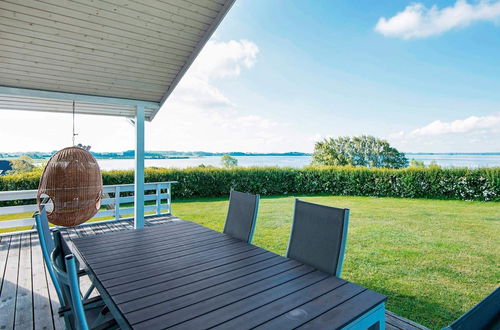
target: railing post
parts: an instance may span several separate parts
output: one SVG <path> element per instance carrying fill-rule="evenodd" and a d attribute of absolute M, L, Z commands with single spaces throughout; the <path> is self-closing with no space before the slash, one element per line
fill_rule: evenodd
<path fill-rule="evenodd" d="M 167 183 L 167 214 L 171 214 L 171 182 Z"/>
<path fill-rule="evenodd" d="M 117 220 L 117 222 L 120 218 L 120 188 L 121 187 L 117 186 L 115 188 L 115 209 L 114 207 L 115 215 L 115 220 Z"/>
<path fill-rule="evenodd" d="M 158 183 L 156 185 L 156 214 L 159 215 L 161 214 L 161 185 L 162 184 Z"/>

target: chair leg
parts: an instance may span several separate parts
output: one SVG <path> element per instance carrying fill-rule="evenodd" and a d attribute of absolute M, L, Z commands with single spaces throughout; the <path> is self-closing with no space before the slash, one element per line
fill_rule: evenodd
<path fill-rule="evenodd" d="M 96 285 L 92 284 L 91 285 L 87 291 L 83 296 L 83 299 L 81 300 L 85 300 L 89 299 L 89 298 L 91 294 L 95 288 L 95 286 Z"/>

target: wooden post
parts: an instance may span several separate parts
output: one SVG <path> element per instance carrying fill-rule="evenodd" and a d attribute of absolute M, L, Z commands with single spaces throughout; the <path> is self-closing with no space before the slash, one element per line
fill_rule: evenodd
<path fill-rule="evenodd" d="M 144 105 L 137 105 L 136 109 L 135 126 L 136 143 L 135 156 L 135 169 L 134 192 L 134 228 L 138 229 L 144 227 L 144 154 L 145 150 L 144 141 L 145 140 L 144 135 Z"/>

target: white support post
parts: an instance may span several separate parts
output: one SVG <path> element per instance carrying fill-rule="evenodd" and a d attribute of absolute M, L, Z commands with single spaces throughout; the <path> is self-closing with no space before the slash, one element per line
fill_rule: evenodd
<path fill-rule="evenodd" d="M 135 156 L 135 169 L 134 192 L 134 228 L 136 229 L 144 227 L 144 154 L 145 150 L 144 141 L 145 140 L 144 133 L 144 118 L 145 116 L 144 105 L 137 105 L 136 111 L 135 124 L 136 143 Z"/>

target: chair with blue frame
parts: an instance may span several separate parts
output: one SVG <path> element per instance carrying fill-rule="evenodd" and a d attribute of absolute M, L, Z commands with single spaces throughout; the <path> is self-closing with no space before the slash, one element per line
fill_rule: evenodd
<path fill-rule="evenodd" d="M 63 314 L 67 329 L 73 329 L 84 330 L 91 329 L 97 330 L 106 329 L 117 329 L 118 325 L 108 309 L 101 300 L 91 301 L 85 300 L 81 298 L 78 270 L 79 265 L 78 261 L 71 252 L 60 232 L 57 229 L 54 233 L 55 248 L 51 254 L 51 262 L 53 266 L 55 275 L 60 285 L 62 298 L 69 311 Z"/>
<path fill-rule="evenodd" d="M 39 242 L 44 260 L 47 266 L 48 271 L 57 293 L 60 303 L 61 301 L 61 289 L 59 283 L 57 282 L 51 262 L 50 253 L 54 250 L 55 246 L 53 237 L 50 229 L 46 210 L 44 206 L 41 206 L 40 212 L 35 213 L 34 215 L 37 233 L 39 238 Z M 87 300 L 96 286 L 92 284 L 83 296 Z M 79 276 L 84 276 L 88 274 L 83 270 L 79 270 L 78 273 Z"/>
<path fill-rule="evenodd" d="M 58 312 L 59 316 L 64 318 L 66 323 L 70 322 L 72 311 L 67 302 L 68 300 L 64 298 L 64 294 L 59 280 L 56 275 L 50 255 L 55 248 L 56 244 L 48 223 L 47 214 L 45 209 L 42 205 L 40 212 L 35 213 L 34 217 L 40 245 L 45 263 L 59 300 L 60 306 Z M 85 294 L 82 294 L 84 307 L 88 308 L 98 306 L 102 307 L 104 304 L 100 296 L 95 296 L 90 299 L 90 296 L 95 287 L 92 284 Z M 83 270 L 79 270 L 77 273 L 78 277 L 86 276 L 88 274 Z"/>
<path fill-rule="evenodd" d="M 258 210 L 259 200 L 259 195 L 256 195 L 230 190 L 230 201 L 226 220 L 223 232 L 228 235 L 246 242 L 251 243 L 255 227 Z"/>
<path fill-rule="evenodd" d="M 443 330 L 465 330 L 469 329 L 486 330 L 496 330 L 500 329 L 500 287 L 498 287 L 483 300 L 459 318 L 446 328 Z"/>
<path fill-rule="evenodd" d="M 310 203 L 296 199 L 292 228 L 287 253 L 287 257 L 309 265 L 319 270 L 340 278 L 342 270 L 347 237 L 349 214 L 349 209 L 343 209 Z"/>

